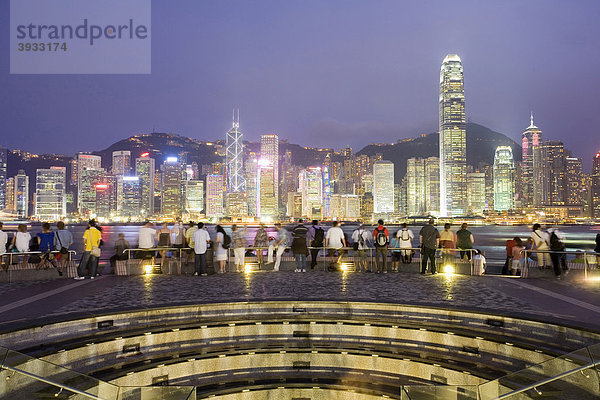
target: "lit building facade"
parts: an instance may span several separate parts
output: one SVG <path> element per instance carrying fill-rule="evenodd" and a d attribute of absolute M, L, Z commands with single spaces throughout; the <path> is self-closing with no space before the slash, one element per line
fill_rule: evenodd
<path fill-rule="evenodd" d="M 223 202 L 224 204 L 224 179 L 223 175 L 215 174 L 208 174 L 206 177 L 206 201 L 205 214 L 207 218 L 219 218 L 223 217 L 224 213 Z"/>
<path fill-rule="evenodd" d="M 36 172 L 35 210 L 34 215 L 41 221 L 56 221 L 66 217 L 66 168 L 62 167 L 51 167 L 47 169 L 37 169 Z"/>
<path fill-rule="evenodd" d="M 593 161 L 591 177 L 591 199 L 590 203 L 591 207 L 591 215 L 595 218 L 600 218 L 600 151 L 594 157 Z"/>
<path fill-rule="evenodd" d="M 538 207 L 557 206 L 561 206 L 565 205 L 566 189 L 565 172 L 566 174 L 565 153 L 563 143 L 559 141 L 546 141 L 534 148 L 534 206 Z"/>
<path fill-rule="evenodd" d="M 236 219 L 240 219 L 248 216 L 247 194 L 243 192 L 237 192 L 233 193 L 227 193 L 225 198 L 226 216 Z"/>
<path fill-rule="evenodd" d="M 8 149 L 4 148 L 0 146 L 0 210 L 6 208 L 10 208 L 7 206 L 6 189 L 7 172 L 8 158 Z"/>
<path fill-rule="evenodd" d="M 530 207 L 534 205 L 534 187 L 536 184 L 536 180 L 534 177 L 534 151 L 542 142 L 542 132 L 538 127 L 534 125 L 533 117 L 533 113 L 530 114 L 530 125 L 522 135 L 522 157 L 521 168 L 522 194 L 521 203 L 522 207 Z"/>
<path fill-rule="evenodd" d="M 460 216 L 465 214 L 466 199 L 466 124 L 463 67 L 459 55 L 451 54 L 446 56 L 441 67 L 440 76 L 439 103 L 439 130 L 440 174 L 440 215 L 445 216 Z"/>
<path fill-rule="evenodd" d="M 19 170 L 17 175 L 14 178 L 14 195 L 15 209 L 17 216 L 21 218 L 25 218 L 29 217 L 29 178 L 23 170 Z"/>
<path fill-rule="evenodd" d="M 257 183 L 257 217 L 264 221 L 275 220 L 278 215 L 277 190 L 275 184 L 275 172 L 273 164 L 267 159 L 261 159 L 258 164 Z"/>
<path fill-rule="evenodd" d="M 129 176 L 131 172 L 131 151 L 113 151 L 112 156 L 112 174 L 116 176 Z"/>
<path fill-rule="evenodd" d="M 154 214 L 154 204 L 155 172 L 155 160 L 149 156 L 149 153 L 144 153 L 138 158 L 136 158 L 135 165 L 135 175 L 139 178 L 140 192 L 140 216 L 147 217 Z"/>
<path fill-rule="evenodd" d="M 95 193 L 95 207 L 91 211 L 91 216 L 101 218 L 112 218 L 116 216 L 117 212 L 117 183 L 115 175 L 104 175 L 101 181 L 94 185 Z"/>
<path fill-rule="evenodd" d="M 182 214 L 182 185 L 183 184 L 182 179 L 183 169 L 177 157 L 168 157 L 164 162 L 162 166 L 161 207 L 161 213 L 163 216 L 178 217 Z"/>
<path fill-rule="evenodd" d="M 196 180 L 190 179 L 185 182 L 186 189 L 185 192 L 185 210 L 188 215 L 195 218 L 199 215 L 204 211 L 204 182 L 201 180 Z"/>
<path fill-rule="evenodd" d="M 473 172 L 467 174 L 467 215 L 483 215 L 484 211 L 486 208 L 486 180 L 485 173 Z"/>
<path fill-rule="evenodd" d="M 78 210 L 80 214 L 86 214 L 89 210 L 89 201 L 86 206 L 82 202 L 88 201 L 93 197 L 95 203 L 95 196 L 90 194 L 91 187 L 89 186 L 89 182 L 84 182 L 84 171 L 89 170 L 94 170 L 101 171 L 101 175 L 106 173 L 106 171 L 102 169 L 101 164 L 102 158 L 99 156 L 81 153 L 77 154 L 76 161 L 77 159 L 76 168 L 77 188 Z M 85 198 L 84 190 L 89 196 L 89 198 Z M 91 173 L 86 175 L 87 178 L 95 174 Z"/>
<path fill-rule="evenodd" d="M 323 215 L 323 175 L 321 167 L 311 167 L 300 171 L 299 177 L 299 190 L 302 195 L 302 215 L 307 218 L 314 219 L 320 219 Z M 330 204 L 331 208 L 329 218 L 334 216 L 333 208 Z"/>
<path fill-rule="evenodd" d="M 393 214 L 395 209 L 394 204 L 394 165 L 391 161 L 381 160 L 374 163 L 373 168 L 373 206 L 374 214 L 379 215 Z"/>
<path fill-rule="evenodd" d="M 275 203 L 278 207 L 279 201 L 278 197 L 279 193 L 279 139 L 278 135 L 272 134 L 268 135 L 261 135 L 260 158 L 262 160 L 267 160 L 270 164 L 273 171 L 274 178 L 273 180 L 275 195 Z"/>
<path fill-rule="evenodd" d="M 499 146 L 496 150 L 494 160 L 494 167 L 493 171 L 494 183 L 494 210 L 499 211 L 503 211 L 514 210 L 514 200 L 515 196 L 514 179 L 514 161 L 511 147 L 507 146 Z"/>
<path fill-rule="evenodd" d="M 566 176 L 565 174 L 566 182 L 566 204 L 572 206 L 583 206 L 583 188 L 584 178 L 582 168 L 582 161 L 580 158 L 570 157 L 565 157 Z"/>
<path fill-rule="evenodd" d="M 302 194 L 299 192 L 288 192 L 287 194 L 288 200 L 286 210 L 286 215 L 291 218 L 297 219 L 302 217 Z"/>
<path fill-rule="evenodd" d="M 226 147 L 227 189 L 228 193 L 243 193 L 245 190 L 245 184 L 243 162 L 243 136 L 239 126 L 239 109 L 237 122 L 234 115 L 232 128 L 226 133 Z"/>
<path fill-rule="evenodd" d="M 117 209 L 119 217 L 131 218 L 145 216 L 140 214 L 141 208 L 141 179 L 137 176 L 117 176 Z"/>
<path fill-rule="evenodd" d="M 406 189 L 406 213 L 413 216 L 424 215 L 438 215 L 440 198 L 439 185 L 440 174 L 439 173 L 439 158 L 435 157 L 424 158 L 412 158 L 407 160 Z"/>
<path fill-rule="evenodd" d="M 248 216 L 257 216 L 257 182 L 258 160 L 257 153 L 251 152 L 247 160 L 244 165 L 245 171 L 245 176 L 246 190 L 247 196 L 249 200 L 247 203 L 248 207 Z"/>

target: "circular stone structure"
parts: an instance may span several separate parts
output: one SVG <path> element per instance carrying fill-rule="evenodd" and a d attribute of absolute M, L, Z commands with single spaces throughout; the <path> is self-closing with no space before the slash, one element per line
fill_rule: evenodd
<path fill-rule="evenodd" d="M 340 399 L 495 399 L 515 389 L 527 389 L 514 398 L 557 398 L 590 399 L 598 397 L 598 371 L 588 367 L 539 387 L 526 388 L 528 384 L 571 370 L 570 363 L 584 365 L 585 353 L 600 360 L 600 330 L 592 324 L 572 322 L 583 315 L 571 308 L 571 321 L 557 302 L 544 313 L 538 307 L 547 303 L 542 295 L 533 298 L 530 293 L 546 291 L 556 282 L 520 283 L 476 277 L 420 277 L 396 274 L 378 277 L 321 273 L 307 274 L 269 274 L 216 276 L 203 279 L 168 277 L 110 278 L 49 288 L 52 296 L 44 299 L 41 291 L 31 299 L 0 306 L 0 314 L 30 301 L 28 313 L 36 317 L 33 305 L 52 304 L 53 296 L 60 296 L 60 308 L 50 317 L 16 319 L 0 325 L 0 345 L 6 348 L 0 379 L 0 399 L 75 398 L 68 388 L 77 388 L 100 399 L 212 399 L 242 400 L 265 399 L 301 400 Z M 594 304 L 583 301 L 596 298 L 594 289 L 589 296 L 573 300 L 593 316 Z M 328 289 L 331 299 L 307 299 L 295 294 L 312 290 L 322 298 Z M 560 284 L 561 295 L 564 303 L 577 287 Z M 426 297 L 431 304 L 409 298 L 411 291 Z M 33 286 L 24 285 L 7 292 L 14 295 Z M 19 379 L 14 370 L 29 372 L 29 379 Z M 414 304 L 398 304 L 399 293 Z M 59 382 L 66 387 L 57 392 L 51 382 Z M 507 303 L 519 305 L 519 311 L 502 305 Z M 522 376 L 515 372 L 534 367 Z M 45 377 L 51 383 L 41 382 L 34 377 Z M 202 296 L 202 303 L 188 304 Z M 465 305 L 471 297 L 472 307 Z"/>

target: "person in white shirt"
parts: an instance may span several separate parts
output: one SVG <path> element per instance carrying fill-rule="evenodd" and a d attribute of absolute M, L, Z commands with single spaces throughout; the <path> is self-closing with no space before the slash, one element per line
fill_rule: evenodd
<path fill-rule="evenodd" d="M 413 232 L 408 228 L 406 223 L 403 223 L 401 228 L 396 234 L 397 239 L 398 237 L 399 248 L 408 250 L 401 250 L 402 264 L 410 264 L 412 261 L 412 257 L 413 253 L 412 246 L 413 248 L 412 242 L 414 238 Z"/>
<path fill-rule="evenodd" d="M 533 226 L 531 237 L 534 243 L 536 249 L 542 251 L 549 251 L 549 242 L 550 238 L 547 232 L 542 232 L 540 224 L 536 223 Z M 544 266 L 551 267 L 551 259 L 549 253 L 545 252 L 546 253 L 537 253 L 538 265 L 539 269 L 543 271 Z"/>
<path fill-rule="evenodd" d="M 210 239 L 209 233 L 204 229 L 204 225 L 201 221 L 198 224 L 198 229 L 194 232 L 193 236 L 194 242 L 195 264 L 195 271 L 194 276 L 198 276 L 199 274 L 202 276 L 207 276 L 206 267 L 206 254 L 208 246 Z"/>
<path fill-rule="evenodd" d="M 352 240 L 355 244 L 355 256 L 357 268 L 357 271 L 362 272 L 371 272 L 368 267 L 367 258 L 367 251 L 369 248 L 368 244 L 372 233 L 364 229 L 364 225 L 362 223 L 358 229 L 354 231 L 352 236 Z"/>
<path fill-rule="evenodd" d="M 8 236 L 7 233 L 2 230 L 3 226 L 2 222 L 0 222 L 0 267 L 4 268 L 7 270 L 9 265 L 4 263 L 5 259 L 6 248 L 8 240 Z"/>
<path fill-rule="evenodd" d="M 31 240 L 31 236 L 29 232 L 27 232 L 27 226 L 24 224 L 19 224 L 17 229 L 18 229 L 17 233 L 13 237 L 12 242 L 12 246 L 16 248 L 19 253 L 25 253 L 29 252 L 29 247 Z M 25 265 L 28 260 L 28 256 L 23 254 L 22 260 L 22 264 Z"/>
<path fill-rule="evenodd" d="M 344 247 L 346 246 L 346 242 L 344 234 L 342 229 L 338 225 L 338 221 L 333 221 L 332 226 L 327 232 L 325 239 L 325 246 L 328 247 L 329 256 L 331 257 L 332 264 L 339 264 L 345 252 Z M 336 261 L 334 262 L 336 251 L 338 254 Z"/>
<path fill-rule="evenodd" d="M 141 249 L 151 249 L 155 247 L 156 243 L 157 235 L 157 231 L 149 221 L 146 221 L 145 225 L 139 229 L 139 236 L 138 247 Z M 141 257 L 145 259 L 148 255 L 152 257 L 155 253 L 154 251 L 142 252 Z"/>

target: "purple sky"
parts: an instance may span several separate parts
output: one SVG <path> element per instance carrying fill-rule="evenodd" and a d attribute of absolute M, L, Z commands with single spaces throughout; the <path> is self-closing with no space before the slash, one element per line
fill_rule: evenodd
<path fill-rule="evenodd" d="M 154 129 L 208 140 L 223 138 L 231 123 L 231 108 L 240 107 L 241 126 L 247 140 L 256 140 L 262 133 L 274 133 L 302 145 L 341 147 L 349 144 L 357 150 L 372 141 L 387 142 L 437 130 L 439 67 L 446 53 L 459 53 L 465 72 L 467 118 L 517 139 L 529 123 L 529 111 L 534 110 L 535 120 L 547 139 L 560 139 L 590 167 L 593 154 L 600 149 L 599 67 L 600 4 L 597 0 L 445 1 L 263 1 L 153 0 L 152 5 L 152 75 L 9 75 L 9 0 L 0 3 L 0 23 L 6 33 L 0 37 L 0 118 L 3 130 L 0 145 L 33 151 L 70 153 L 105 148 L 117 140 Z"/>

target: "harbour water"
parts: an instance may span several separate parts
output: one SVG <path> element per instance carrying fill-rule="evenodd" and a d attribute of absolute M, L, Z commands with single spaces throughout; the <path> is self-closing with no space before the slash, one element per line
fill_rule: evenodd
<path fill-rule="evenodd" d="M 524 240 L 531 235 L 531 226 L 509 226 L 488 225 L 468 227 L 473 234 L 475 241 L 474 247 L 484 251 L 489 264 L 503 263 L 505 259 L 505 241 L 519 235 Z M 567 250 L 594 250 L 596 234 L 600 233 L 600 225 L 592 226 L 559 226 L 558 228 L 566 237 Z M 139 225 L 107 225 L 102 227 L 102 237 L 104 242 L 103 251 L 103 258 L 110 256 L 119 233 L 123 233 L 132 247 L 137 247 Z M 86 228 L 84 224 L 72 225 L 66 227 L 73 233 L 75 244 L 71 247 L 79 253 L 82 249 L 82 235 Z M 249 246 L 253 243 L 258 225 L 248 225 L 246 237 Z M 349 240 L 353 231 L 357 228 L 357 224 L 345 224 L 341 226 Z M 418 248 L 418 233 L 422 226 L 410 226 L 415 236 L 414 246 Z M 212 239 L 216 238 L 215 225 L 208 225 L 207 229 Z M 269 236 L 276 236 L 275 227 L 271 225 L 266 227 Z M 40 225 L 34 225 L 31 229 L 32 237 L 41 230 Z M 390 234 L 395 234 L 400 226 L 388 226 Z M 231 225 L 222 225 L 227 232 L 231 233 Z M 453 225 L 452 229 L 455 233 L 460 227 Z M 290 230 L 296 225 L 285 225 Z M 375 226 L 369 226 L 365 228 L 373 230 Z M 444 227 L 436 227 L 441 231 Z M 330 227 L 324 226 L 325 231 Z"/>

